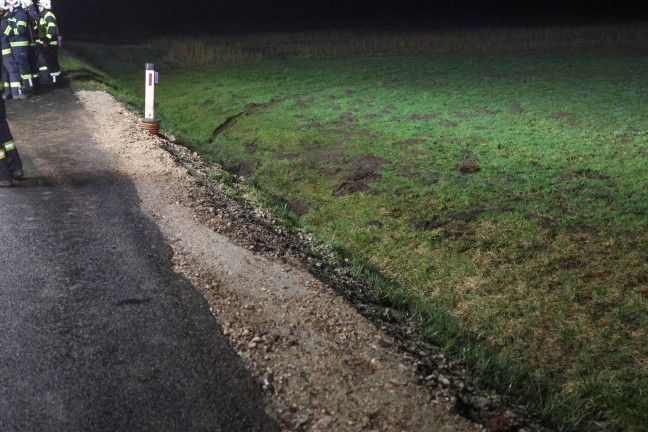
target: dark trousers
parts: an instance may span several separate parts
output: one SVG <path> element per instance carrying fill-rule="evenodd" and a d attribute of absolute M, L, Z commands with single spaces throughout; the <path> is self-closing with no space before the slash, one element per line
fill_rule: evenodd
<path fill-rule="evenodd" d="M 56 80 L 54 81 L 58 81 L 58 77 L 60 76 L 60 67 L 58 59 L 58 45 L 51 44 L 47 46 L 46 51 L 47 65 L 50 76 Z"/>
<path fill-rule="evenodd" d="M 7 75 L 8 75 L 9 89 L 5 89 L 6 92 L 10 91 L 12 96 L 15 98 L 20 94 L 21 82 L 19 71 L 14 58 L 12 54 L 7 54 L 2 56 L 3 62 Z M 4 104 L 1 111 L 4 112 Z M 2 117 L 5 118 L 4 114 Z"/>
<path fill-rule="evenodd" d="M 40 44 L 36 46 L 36 64 L 39 76 L 40 84 L 50 84 L 51 82 L 48 65 L 49 63 L 47 56 L 48 56 L 47 49 L 45 45 Z"/>
<path fill-rule="evenodd" d="M 37 63 L 37 48 L 35 44 L 30 44 L 28 48 L 28 58 L 29 66 L 32 76 L 32 83 L 35 88 L 39 87 L 39 69 Z"/>
<path fill-rule="evenodd" d="M 32 85 L 31 83 L 32 73 L 30 66 L 29 59 L 29 46 L 12 46 L 12 53 L 19 72 L 20 76 L 22 80 L 22 89 L 30 89 Z"/>

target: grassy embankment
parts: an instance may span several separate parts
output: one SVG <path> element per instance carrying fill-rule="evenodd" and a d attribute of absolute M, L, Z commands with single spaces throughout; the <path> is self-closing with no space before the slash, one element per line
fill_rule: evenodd
<path fill-rule="evenodd" d="M 424 321 L 431 337 L 455 356 L 463 358 L 496 387 L 524 397 L 533 408 L 565 430 L 641 430 L 648 422 L 648 116 L 648 61 L 645 26 L 622 31 L 581 29 L 469 35 L 363 36 L 347 34 L 275 36 L 172 41 L 148 48 L 150 57 L 134 55 L 142 47 L 105 47 L 98 57 L 91 45 L 78 45 L 92 63 L 110 74 L 120 98 L 142 105 L 143 62 L 155 60 L 161 83 L 156 89 L 157 109 L 163 128 L 206 157 L 245 177 L 244 184 L 267 204 L 350 259 L 358 276 L 378 286 L 400 314 Z M 216 134 L 216 127 L 237 115 L 236 123 Z M 66 63 L 73 76 L 82 67 Z M 129 62 L 116 61 L 131 54 Z M 641 55 L 631 50 L 642 45 Z"/>

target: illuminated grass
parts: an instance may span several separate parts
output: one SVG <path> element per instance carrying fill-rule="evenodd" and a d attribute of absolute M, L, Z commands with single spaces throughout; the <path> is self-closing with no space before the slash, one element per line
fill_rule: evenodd
<path fill-rule="evenodd" d="M 559 429 L 608 430 L 640 430 L 648 421 L 648 141 L 645 102 L 648 91 L 646 54 L 524 53 L 314 60 L 289 59 L 187 69 L 160 63 L 162 82 L 156 91 L 163 128 L 179 136 L 189 146 L 236 173 L 267 202 L 281 203 L 301 217 L 292 219 L 353 261 L 359 276 L 375 282 L 405 315 L 415 315 L 429 326 L 431 337 L 481 370 L 494 385 L 524 393 L 534 408 L 560 424 Z M 143 72 L 118 75 L 123 88 L 138 101 Z M 217 126 L 238 115 L 234 123 L 214 135 Z"/>

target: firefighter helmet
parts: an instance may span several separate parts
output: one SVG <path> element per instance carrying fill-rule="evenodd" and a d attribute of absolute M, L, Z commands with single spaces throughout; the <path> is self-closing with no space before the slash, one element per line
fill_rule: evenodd
<path fill-rule="evenodd" d="M 21 7 L 22 5 L 23 9 L 26 9 L 33 5 L 33 4 L 32 0 L 21 0 Z"/>
<path fill-rule="evenodd" d="M 37 5 L 46 9 L 51 9 L 51 0 L 39 0 Z"/>

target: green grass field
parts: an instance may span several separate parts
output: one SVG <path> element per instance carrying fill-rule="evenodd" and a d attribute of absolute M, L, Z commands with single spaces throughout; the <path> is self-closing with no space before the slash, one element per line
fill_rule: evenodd
<path fill-rule="evenodd" d="M 648 127 L 648 57 L 645 53 L 578 50 L 313 59 L 267 59 L 184 67 L 170 60 L 159 45 L 142 55 L 142 47 L 106 47 L 99 57 L 81 43 L 74 48 L 110 78 L 68 57 L 66 66 L 71 77 L 92 75 L 110 83 L 101 85 L 142 110 L 144 62 L 155 61 L 161 78 L 156 90 L 156 115 L 162 120 L 162 128 L 211 161 L 243 177 L 242 184 L 254 192 L 261 202 L 291 215 L 288 219 L 353 261 L 358 276 L 375 281 L 403 314 L 415 314 L 429 326 L 430 337 L 475 367 L 493 385 L 524 397 L 531 407 L 562 430 L 644 430 L 648 421 Z"/>

